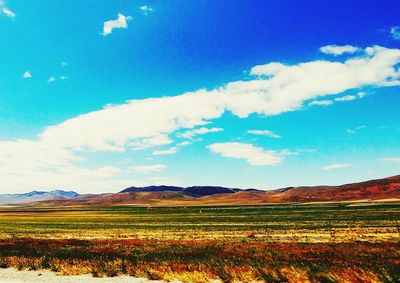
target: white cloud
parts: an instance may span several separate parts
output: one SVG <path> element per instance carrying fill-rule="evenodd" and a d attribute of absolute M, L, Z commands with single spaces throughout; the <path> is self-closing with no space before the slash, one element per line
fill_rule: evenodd
<path fill-rule="evenodd" d="M 366 96 L 366 92 L 361 91 L 357 93 L 357 96 L 362 99 L 363 98 Z"/>
<path fill-rule="evenodd" d="M 343 101 L 351 101 L 357 99 L 357 96 L 353 95 L 348 95 L 340 97 L 333 99 L 336 101 L 342 102 Z"/>
<path fill-rule="evenodd" d="M 69 150 L 36 141 L 20 140 L 14 142 L 0 141 L 0 174 L 3 184 L 2 189 L 8 189 L 12 188 L 13 192 L 20 191 L 24 191 L 35 188 L 48 189 L 53 189 L 60 186 L 68 189 L 105 190 L 123 188 L 124 181 L 113 179 L 120 172 L 119 168 L 112 166 L 108 166 L 90 169 L 83 168 L 77 165 L 85 159 L 76 156 Z"/>
<path fill-rule="evenodd" d="M 203 135 L 209 133 L 214 133 L 223 131 L 223 129 L 221 128 L 210 128 L 202 127 L 200 128 L 199 128 L 187 131 L 183 133 L 178 134 L 179 137 L 190 139 L 198 135 Z"/>
<path fill-rule="evenodd" d="M 140 6 L 139 10 L 140 8 L 140 10 L 143 14 L 148 15 L 148 13 L 153 11 L 153 7 L 152 9 L 151 7 L 147 5 L 143 5 L 141 6 Z"/>
<path fill-rule="evenodd" d="M 121 151 L 131 147 L 132 143 L 145 143 L 149 146 L 156 146 L 172 142 L 167 135 L 183 128 L 192 128 L 207 124 L 211 120 L 221 117 L 227 110 L 240 117 L 246 117 L 253 112 L 263 115 L 276 115 L 284 112 L 302 109 L 303 103 L 316 98 L 339 94 L 350 89 L 372 86 L 378 87 L 383 86 L 385 82 L 398 80 L 399 75 L 393 66 L 400 63 L 400 50 L 377 47 L 367 48 L 368 53 L 373 55 L 351 58 L 343 63 L 323 61 L 317 61 L 286 66 L 273 76 L 265 78 L 258 72 L 260 76 L 253 80 L 233 82 L 214 90 L 200 90 L 171 97 L 152 98 L 139 100 L 133 100 L 121 105 L 108 106 L 104 109 L 81 115 L 46 129 L 40 135 L 41 140 L 77 150 L 104 151 Z M 325 105 L 329 103 L 317 99 L 313 104 L 321 104 Z M 155 138 L 164 142 L 154 142 Z"/>
<path fill-rule="evenodd" d="M 362 129 L 368 128 L 367 127 L 366 125 L 363 125 L 350 129 L 345 130 L 348 132 L 346 133 L 353 134 L 354 134 L 358 131 Z"/>
<path fill-rule="evenodd" d="M 328 45 L 320 48 L 320 51 L 323 53 L 331 55 L 338 56 L 346 53 L 351 54 L 352 54 L 360 50 L 360 48 L 354 46 L 348 45 L 344 45 L 340 46 L 336 45 Z"/>
<path fill-rule="evenodd" d="M 337 97 L 332 100 L 315 100 L 310 102 L 309 105 L 312 106 L 316 105 L 321 106 L 326 106 L 331 105 L 335 102 L 339 102 L 350 101 L 354 100 L 358 98 L 363 98 L 365 94 L 366 93 L 360 92 L 356 95 L 344 95 L 346 96 Z"/>
<path fill-rule="evenodd" d="M 2 1 L 0 0 L 0 10 L 3 14 L 12 19 L 14 19 L 16 15 L 16 14 L 7 7 L 5 5 L 4 1 Z"/>
<path fill-rule="evenodd" d="M 177 148 L 175 147 L 170 148 L 165 150 L 154 150 L 152 154 L 155 155 L 171 155 L 177 153 Z"/>
<path fill-rule="evenodd" d="M 202 89 L 171 97 L 152 98 L 128 101 L 124 104 L 107 106 L 103 109 L 80 115 L 44 129 L 35 140 L 23 142 L 23 149 L 20 141 L 6 141 L 0 143 L 0 161 L 3 162 L 0 170 L 1 188 L 33 187 L 42 188 L 50 184 L 67 187 L 75 185 L 86 188 L 103 187 L 113 184 L 121 184 L 126 181 L 110 178 L 109 183 L 104 182 L 98 169 L 85 169 L 79 158 L 85 150 L 91 152 L 108 151 L 121 152 L 133 149 L 146 149 L 172 143 L 170 135 L 179 130 L 204 126 L 228 112 L 239 117 L 244 118 L 251 114 L 270 116 L 301 109 L 311 101 L 326 99 L 352 90 L 363 91 L 364 87 L 384 87 L 399 83 L 400 74 L 397 67 L 400 62 L 400 50 L 373 46 L 344 61 L 313 61 L 289 65 L 276 62 L 257 66 L 251 69 L 251 77 L 241 81 L 230 82 L 219 88 L 208 90 Z M 155 155 L 177 153 L 177 147 L 164 150 L 154 150 Z M 11 158 L 20 155 L 21 151 L 29 153 L 21 158 Z M 283 157 L 270 153 L 278 159 L 271 158 L 277 162 Z M 19 168 L 13 172 L 6 171 L 9 168 Z M 27 177 L 16 177 L 15 172 L 22 175 Z M 48 155 L 53 158 L 36 158 Z M 69 178 L 72 173 L 79 177 Z M 56 161 L 61 163 L 55 166 Z"/>
<path fill-rule="evenodd" d="M 337 163 L 339 164 L 334 164 L 328 165 L 324 167 L 322 167 L 322 170 L 332 170 L 343 169 L 351 167 L 351 164 L 343 163 Z"/>
<path fill-rule="evenodd" d="M 7 16 L 11 18 L 14 18 L 16 16 L 14 12 L 13 12 L 9 9 L 5 7 L 3 7 L 2 10 L 3 13 Z"/>
<path fill-rule="evenodd" d="M 230 142 L 225 143 L 215 143 L 208 146 L 210 150 L 221 155 L 221 156 L 226 157 L 241 159 L 245 159 L 248 163 L 254 166 L 265 166 L 278 164 L 282 162 L 283 158 L 280 156 L 278 156 L 276 152 L 271 150 L 266 150 L 262 148 L 246 143 Z"/>
<path fill-rule="evenodd" d="M 279 155 L 284 156 L 290 156 L 299 155 L 300 153 L 300 151 L 293 151 L 288 149 L 284 149 L 280 151 L 279 150 Z"/>
<path fill-rule="evenodd" d="M 138 141 L 136 141 L 129 143 L 129 145 L 132 149 L 137 150 L 141 150 L 146 149 L 152 147 L 166 145 L 171 144 L 173 141 L 167 136 L 169 135 L 161 134 L 149 138 L 145 138 Z M 121 147 L 116 151 L 123 151 L 123 147 Z"/>
<path fill-rule="evenodd" d="M 198 125 L 204 125 L 208 120 L 220 117 L 225 109 L 218 104 L 222 97 L 219 93 L 202 90 L 173 97 L 154 98 L 131 101 L 125 104 L 116 106 L 109 106 L 104 109 L 75 117 L 55 126 L 49 127 L 40 134 L 40 139 L 44 142 L 55 144 L 76 150 L 101 151 L 123 151 L 129 148 L 145 148 L 169 144 L 173 141 L 167 135 L 181 128 L 192 128 Z"/>
<path fill-rule="evenodd" d="M 399 71 L 394 67 L 400 62 L 400 49 L 388 49 L 381 47 L 375 46 L 366 48 L 363 55 L 352 57 L 343 62 L 314 61 L 292 65 L 286 65 L 279 63 L 272 63 L 254 67 L 250 73 L 258 76 L 255 80 L 239 81 L 227 84 L 221 91 L 230 95 L 227 104 L 227 109 L 240 117 L 247 117 L 251 112 L 265 115 L 274 115 L 289 111 L 300 109 L 305 101 L 325 96 L 341 94 L 347 90 L 355 89 L 370 85 L 380 87 L 399 83 Z"/>
<path fill-rule="evenodd" d="M 333 103 L 333 101 L 331 100 L 315 100 L 313 101 L 312 101 L 308 104 L 311 106 L 317 105 L 318 106 L 325 106 L 332 105 Z"/>
<path fill-rule="evenodd" d="M 24 72 L 22 76 L 24 79 L 31 78 L 32 78 L 32 76 L 30 72 L 31 71 L 27 71 L 25 72 Z"/>
<path fill-rule="evenodd" d="M 148 173 L 159 172 L 165 169 L 167 167 L 163 164 L 156 164 L 152 165 L 148 165 L 136 166 L 130 168 L 136 173 Z"/>
<path fill-rule="evenodd" d="M 281 136 L 269 130 L 247 130 L 247 133 L 257 135 L 267 136 L 273 138 L 281 138 Z"/>
<path fill-rule="evenodd" d="M 192 143 L 188 141 L 184 141 L 177 144 L 178 147 L 182 147 L 187 146 L 191 144 Z"/>
<path fill-rule="evenodd" d="M 400 157 L 385 157 L 387 158 L 382 158 L 381 161 L 390 163 L 399 164 L 400 164 Z"/>
<path fill-rule="evenodd" d="M 62 75 L 57 77 L 53 76 L 49 77 L 50 78 L 46 81 L 49 83 L 56 81 L 57 79 L 62 80 L 66 80 L 69 78 L 66 76 Z"/>
<path fill-rule="evenodd" d="M 251 70 L 251 74 L 257 76 L 264 76 L 271 77 L 277 74 L 286 70 L 287 65 L 277 62 L 273 62 L 266 64 L 262 65 L 258 65 L 252 68 Z"/>
<path fill-rule="evenodd" d="M 127 22 L 131 20 L 133 18 L 129 16 L 124 16 L 123 14 L 119 13 L 117 19 L 115 20 L 109 20 L 103 23 L 103 35 L 106 36 L 112 33 L 113 29 L 117 28 L 121 28 L 126 29 L 128 26 Z"/>
<path fill-rule="evenodd" d="M 396 40 L 400 40 L 400 26 L 393 26 L 392 28 L 391 26 L 390 33 L 392 37 L 392 39 Z"/>

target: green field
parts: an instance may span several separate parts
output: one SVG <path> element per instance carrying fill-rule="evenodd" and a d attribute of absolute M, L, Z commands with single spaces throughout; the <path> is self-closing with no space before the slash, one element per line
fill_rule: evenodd
<path fill-rule="evenodd" d="M 250 234 L 272 241 L 328 242 L 332 240 L 341 241 L 367 240 L 372 241 L 395 241 L 399 239 L 399 227 L 400 205 L 396 204 L 311 204 L 307 205 L 271 205 L 247 207 L 202 207 L 156 208 L 130 207 L 52 208 L 0 208 L 0 238 L 14 237 L 61 238 L 158 238 L 195 238 L 244 237 Z"/>
<path fill-rule="evenodd" d="M 265 282 L 398 282 L 400 278 L 400 229 L 399 224 L 400 204 L 380 204 L 366 203 L 297 204 L 232 207 L 163 207 L 151 208 L 126 206 L 112 207 L 70 207 L 66 208 L 42 207 L 3 207 L 0 211 L 0 267 L 14 267 L 20 269 L 49 269 L 64 275 L 90 273 L 96 276 L 115 276 L 123 274 L 168 280 L 178 279 L 187 282 L 206 282 L 211 279 L 226 282 L 244 282 L 257 280 Z"/>

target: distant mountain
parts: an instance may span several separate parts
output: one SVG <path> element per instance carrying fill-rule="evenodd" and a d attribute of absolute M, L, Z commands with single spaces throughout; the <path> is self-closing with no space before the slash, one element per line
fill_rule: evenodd
<path fill-rule="evenodd" d="M 242 190 L 234 188 L 234 189 L 224 187 L 214 186 L 194 186 L 188 187 L 166 186 L 162 185 L 160 186 L 134 187 L 130 187 L 123 190 L 119 193 L 126 193 L 149 192 L 181 192 L 188 195 L 196 197 L 218 194 L 230 193 L 234 193 Z"/>
<path fill-rule="evenodd" d="M 11 195 L 0 195 L 0 204 L 14 204 L 31 203 L 35 202 L 34 205 L 83 205 L 92 205 L 105 206 L 114 205 L 167 206 L 225 205 L 254 205 L 274 203 L 295 203 L 370 200 L 372 201 L 386 199 L 396 199 L 400 201 L 400 175 L 392 177 L 338 186 L 310 186 L 290 187 L 267 191 L 248 189 L 244 190 L 235 188 L 229 188 L 213 186 L 194 186 L 190 187 L 164 186 L 133 187 L 127 188 L 118 193 L 113 194 L 89 195 L 79 195 L 73 192 L 58 191 L 46 192 L 32 192 L 27 194 Z"/>
<path fill-rule="evenodd" d="M 193 187 L 188 187 L 184 189 L 184 193 L 185 192 L 193 196 L 200 197 L 209 195 L 222 194 L 232 194 L 236 192 L 242 190 L 238 189 L 234 188 L 234 189 L 222 187 L 212 186 L 191 186 Z"/>
<path fill-rule="evenodd" d="M 4 205 L 7 204 L 19 204 L 37 202 L 41 201 L 60 200 L 68 200 L 76 198 L 80 196 L 79 194 L 73 191 L 54 190 L 52 191 L 32 191 L 27 193 L 17 194 L 0 194 L 0 204 Z"/>
<path fill-rule="evenodd" d="M 156 186 L 138 187 L 130 187 L 123 190 L 119 193 L 136 192 L 154 192 L 173 191 L 182 191 L 185 189 L 181 187 L 172 186 L 168 186 L 160 185 L 161 186 Z"/>

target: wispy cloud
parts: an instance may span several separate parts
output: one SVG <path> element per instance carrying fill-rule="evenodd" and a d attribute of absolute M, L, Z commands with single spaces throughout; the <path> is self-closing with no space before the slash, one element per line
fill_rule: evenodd
<path fill-rule="evenodd" d="M 49 83 L 51 83 L 57 80 L 67 80 L 68 78 L 68 76 L 64 76 L 62 75 L 57 77 L 53 76 L 49 77 L 50 78 L 46 81 Z"/>
<path fill-rule="evenodd" d="M 366 128 L 368 127 L 366 125 L 363 125 L 350 129 L 345 130 L 348 131 L 346 132 L 350 134 L 354 134 L 358 131 Z"/>
<path fill-rule="evenodd" d="M 144 165 L 131 167 L 132 170 L 136 173 L 148 173 L 159 172 L 165 169 L 167 167 L 163 164 L 156 164 L 152 165 Z"/>
<path fill-rule="evenodd" d="M 269 130 L 247 130 L 247 133 L 255 135 L 268 136 L 266 137 L 277 138 L 282 138 L 281 136 Z"/>
<path fill-rule="evenodd" d="M 224 157 L 234 158 L 239 159 L 245 159 L 250 165 L 257 166 L 265 166 L 278 164 L 283 161 L 283 157 L 279 156 L 276 151 L 268 150 L 246 143 L 230 142 L 225 143 L 215 143 L 208 146 L 209 149 L 214 152 L 219 154 Z"/>
<path fill-rule="evenodd" d="M 320 51 L 323 53 L 331 55 L 338 56 L 346 53 L 351 54 L 356 52 L 360 50 L 360 48 L 354 46 L 348 45 L 344 45 L 340 46 L 336 45 L 328 45 L 320 48 Z"/>
<path fill-rule="evenodd" d="M 30 72 L 31 71 L 27 71 L 23 73 L 22 78 L 27 79 L 28 78 L 32 78 L 32 76 Z"/>
<path fill-rule="evenodd" d="M 358 98 L 362 98 L 361 99 L 365 97 L 367 95 L 366 92 L 361 91 L 357 93 Z"/>
<path fill-rule="evenodd" d="M 390 32 L 392 39 L 396 40 L 400 40 L 400 26 L 394 26 L 390 28 Z"/>
<path fill-rule="evenodd" d="M 149 5 L 141 5 L 143 6 L 139 6 L 141 7 L 139 8 L 142 13 L 146 15 L 147 15 L 151 12 L 153 11 L 153 7 L 152 9 Z"/>
<path fill-rule="evenodd" d="M 112 33 L 113 29 L 119 28 L 126 29 L 128 26 L 127 22 L 131 20 L 133 18 L 129 16 L 124 16 L 123 14 L 119 13 L 117 19 L 115 20 L 109 20 L 103 23 L 103 36 L 106 36 Z"/>
<path fill-rule="evenodd" d="M 16 15 L 15 13 L 8 8 L 5 4 L 5 2 L 0 0 L 0 10 L 3 14 L 12 19 L 14 19 Z"/>
<path fill-rule="evenodd" d="M 162 150 L 154 150 L 152 154 L 155 155 L 171 155 L 177 153 L 177 148 L 175 147 L 173 147 L 168 149 Z"/>
<path fill-rule="evenodd" d="M 331 105 L 335 102 L 343 102 L 352 101 L 357 99 L 361 99 L 367 94 L 364 92 L 360 92 L 356 95 L 346 95 L 339 97 L 337 97 L 331 100 L 315 100 L 310 102 L 309 105 L 312 106 L 318 105 L 319 106 L 326 106 Z"/>
<path fill-rule="evenodd" d="M 177 144 L 178 147 L 182 147 L 187 146 L 191 144 L 192 143 L 188 141 L 184 141 Z"/>
<path fill-rule="evenodd" d="M 210 133 L 214 133 L 223 131 L 223 129 L 221 128 L 215 128 L 217 127 L 211 128 L 210 128 L 203 127 L 199 128 L 191 130 L 178 134 L 177 136 L 190 139 L 198 135 L 202 135 Z"/>
<path fill-rule="evenodd" d="M 293 151 L 288 149 L 284 149 L 278 152 L 280 154 L 278 155 L 285 156 L 290 156 L 299 155 L 300 153 L 300 151 Z"/>
<path fill-rule="evenodd" d="M 315 100 L 311 102 L 308 104 L 311 106 L 317 105 L 318 106 L 325 106 L 332 105 L 333 103 L 333 101 L 331 100 Z"/>
<path fill-rule="evenodd" d="M 346 101 L 351 101 L 357 99 L 357 96 L 353 95 L 348 95 L 340 97 L 334 99 L 334 100 L 339 102 Z"/>
<path fill-rule="evenodd" d="M 351 164 L 345 163 L 339 163 L 337 164 L 332 164 L 322 167 L 322 170 L 334 170 L 343 169 L 351 167 Z"/>

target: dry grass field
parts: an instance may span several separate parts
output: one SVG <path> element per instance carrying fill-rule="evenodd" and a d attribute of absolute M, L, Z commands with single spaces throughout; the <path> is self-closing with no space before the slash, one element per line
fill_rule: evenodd
<path fill-rule="evenodd" d="M 122 275 L 143 276 L 152 279 L 172 280 L 176 279 L 186 282 L 205 282 L 211 280 L 219 280 L 225 282 L 253 281 L 276 282 L 400 282 L 400 229 L 399 224 L 400 204 L 350 203 L 317 203 L 313 204 L 281 204 L 257 206 L 197 207 L 162 207 L 152 208 L 125 206 L 111 207 L 39 207 L 0 208 L 0 266 L 34 270 L 47 269 L 66 275 L 90 273 L 97 277 Z"/>

